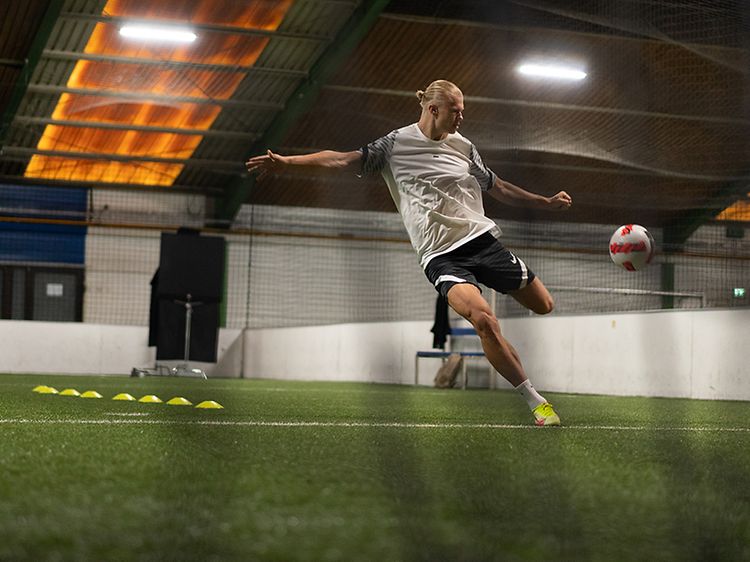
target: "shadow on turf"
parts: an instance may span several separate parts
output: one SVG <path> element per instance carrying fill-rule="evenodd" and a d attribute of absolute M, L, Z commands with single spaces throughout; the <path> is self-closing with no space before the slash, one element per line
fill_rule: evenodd
<path fill-rule="evenodd" d="M 374 427 L 369 429 L 371 445 L 379 462 L 380 476 L 390 495 L 390 510 L 398 521 L 397 529 L 403 560 L 467 560 L 562 559 L 587 559 L 590 552 L 575 540 L 583 531 L 563 476 L 566 470 L 565 449 L 557 439 L 564 436 L 553 429 L 533 428 L 511 432 L 496 429 L 420 428 L 390 428 Z M 426 407 L 419 402 L 427 400 L 448 403 L 450 422 L 477 421 L 465 412 L 466 401 L 459 399 L 483 392 L 495 392 L 447 390 L 437 391 L 405 390 L 393 393 L 389 400 L 387 419 L 383 419 L 383 404 L 365 392 L 366 407 L 383 421 L 426 421 L 415 419 L 415 414 Z M 484 422 L 518 424 L 512 412 L 502 411 L 498 406 L 497 416 Z M 528 415 L 524 409 L 518 409 L 520 415 Z M 521 464 L 514 463 L 520 454 Z"/>

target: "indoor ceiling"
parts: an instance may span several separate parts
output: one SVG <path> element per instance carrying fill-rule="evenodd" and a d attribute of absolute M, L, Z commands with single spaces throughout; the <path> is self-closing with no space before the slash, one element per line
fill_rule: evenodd
<path fill-rule="evenodd" d="M 423 2 L 400 0 L 192 0 L 30 0 L 0 3 L 0 144 L 0 183 L 205 193 L 213 201 L 214 224 L 228 224 L 243 203 L 385 211 L 396 210 L 381 179 L 303 172 L 270 175 L 259 180 L 244 173 L 243 160 L 269 146 L 285 154 L 330 149 L 351 150 L 419 118 L 414 92 L 438 78 L 449 79 L 463 88 L 466 108 L 462 132 L 476 144 L 486 163 L 503 178 L 542 194 L 570 191 L 576 203 L 562 220 L 595 223 L 637 222 L 666 228 L 675 242 L 685 239 L 698 225 L 717 220 L 750 220 L 750 113 L 748 109 L 748 8 L 737 2 L 697 1 L 492 0 Z M 517 65 L 530 59 L 565 61 L 586 69 L 586 80 L 562 83 L 519 75 Z M 146 23 L 172 29 L 189 26 L 198 39 L 182 44 L 137 41 L 120 34 L 123 26 Z M 511 209 L 486 200 L 489 216 L 544 221 L 545 213 Z"/>

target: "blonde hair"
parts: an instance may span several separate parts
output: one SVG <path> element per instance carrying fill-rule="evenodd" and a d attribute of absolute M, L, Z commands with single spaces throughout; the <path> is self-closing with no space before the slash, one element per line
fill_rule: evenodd
<path fill-rule="evenodd" d="M 417 90 L 416 95 L 422 108 L 426 109 L 431 102 L 435 102 L 440 103 L 448 101 L 449 96 L 462 95 L 461 91 L 456 85 L 449 81 L 445 80 L 435 80 L 424 90 Z"/>

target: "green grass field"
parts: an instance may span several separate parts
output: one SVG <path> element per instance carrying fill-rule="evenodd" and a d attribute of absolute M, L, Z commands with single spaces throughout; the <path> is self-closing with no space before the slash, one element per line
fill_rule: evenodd
<path fill-rule="evenodd" d="M 745 403 L 546 394 L 560 412 L 565 428 L 534 428 L 526 405 L 513 392 L 464 391 L 361 384 L 159 378 L 0 375 L 0 560 L 385 560 L 567 560 L 750 560 L 750 405 Z M 224 410 L 111 401 L 117 392 L 170 398 L 181 395 L 192 401 L 217 400 Z M 85 399 L 32 393 L 37 384 L 100 391 L 104 399 Z"/>

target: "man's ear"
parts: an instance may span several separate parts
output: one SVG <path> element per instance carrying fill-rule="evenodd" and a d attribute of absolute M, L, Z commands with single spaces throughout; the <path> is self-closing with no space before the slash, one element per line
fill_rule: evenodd
<path fill-rule="evenodd" d="M 430 105 L 430 110 L 432 114 L 437 115 L 438 111 L 438 110 L 437 106 L 433 105 Z"/>

